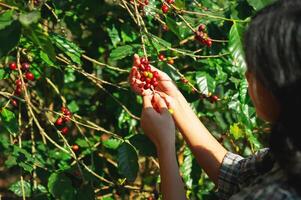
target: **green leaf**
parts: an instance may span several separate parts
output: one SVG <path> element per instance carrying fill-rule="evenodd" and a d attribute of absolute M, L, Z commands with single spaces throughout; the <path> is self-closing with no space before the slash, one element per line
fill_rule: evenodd
<path fill-rule="evenodd" d="M 121 140 L 113 138 L 111 138 L 102 142 L 104 147 L 111 149 L 117 149 L 121 143 Z"/>
<path fill-rule="evenodd" d="M 243 72 L 246 68 L 246 63 L 244 58 L 243 39 L 245 28 L 244 26 L 238 23 L 234 23 L 231 28 L 229 36 L 229 49 L 233 57 L 233 61 L 234 65 L 239 67 Z"/>
<path fill-rule="evenodd" d="M 19 128 L 17 120 L 14 113 L 7 109 L 3 109 L 1 112 L 1 118 L 4 128 L 11 134 L 17 134 L 15 135 L 19 134 Z"/>
<path fill-rule="evenodd" d="M 145 156 L 156 156 L 156 150 L 155 146 L 150 140 L 148 137 L 142 134 L 137 134 L 133 136 L 129 139 L 129 140 L 132 145 L 137 149 L 140 155 Z"/>
<path fill-rule="evenodd" d="M 0 68 L 0 80 L 5 79 L 9 77 L 9 74 L 6 69 L 2 68 Z"/>
<path fill-rule="evenodd" d="M 118 169 L 120 174 L 124 176 L 127 180 L 131 182 L 135 181 L 139 169 L 138 160 L 137 154 L 134 148 L 129 144 L 125 142 L 118 148 Z"/>
<path fill-rule="evenodd" d="M 248 84 L 246 79 L 242 80 L 244 81 L 241 81 L 239 89 L 240 100 L 242 104 L 244 104 L 246 100 L 248 89 Z"/>
<path fill-rule="evenodd" d="M 52 60 L 51 60 L 47 54 L 48 53 L 46 53 L 42 51 L 40 51 L 40 57 L 44 62 L 50 66 L 55 67 L 55 65 Z"/>
<path fill-rule="evenodd" d="M 157 50 L 158 51 L 166 50 L 166 49 L 171 47 L 171 43 L 168 42 L 154 35 L 149 33 L 149 35 L 151 39 L 151 41 L 154 46 Z"/>
<path fill-rule="evenodd" d="M 250 5 L 257 11 L 260 10 L 270 4 L 276 1 L 274 0 L 247 0 Z"/>
<path fill-rule="evenodd" d="M 214 92 L 216 85 L 215 81 L 208 73 L 204 72 L 197 72 L 196 75 L 196 81 L 198 85 L 199 89 L 202 93 L 207 95 L 210 92 Z"/>
<path fill-rule="evenodd" d="M 53 61 L 57 60 L 55 59 L 56 56 L 54 48 L 50 40 L 48 35 L 45 33 L 43 31 L 39 26 L 35 25 L 31 25 L 31 26 L 24 28 L 24 35 L 38 47 L 41 48 L 42 51 L 46 53 L 49 58 Z"/>
<path fill-rule="evenodd" d="M 75 189 L 73 188 L 71 180 L 62 173 L 52 173 L 49 178 L 48 181 L 48 189 L 51 194 L 55 197 L 55 199 L 63 200 L 67 200 L 74 199 L 75 197 Z"/>
<path fill-rule="evenodd" d="M 189 31 L 189 30 L 184 22 L 177 22 L 173 19 L 169 17 L 166 17 L 166 23 L 168 27 L 180 40 L 184 39 L 187 35 Z"/>
<path fill-rule="evenodd" d="M 117 47 L 117 45 L 121 40 L 119 36 L 118 30 L 114 27 L 116 26 L 114 24 L 113 26 L 110 30 L 110 28 L 107 28 L 108 33 L 112 43 L 114 47 Z"/>
<path fill-rule="evenodd" d="M 21 197 L 23 196 L 23 190 L 24 192 L 24 196 L 26 197 L 30 197 L 31 195 L 31 187 L 30 183 L 24 180 L 23 181 L 19 181 L 13 184 L 9 187 L 10 192 L 11 191 L 18 196 Z"/>
<path fill-rule="evenodd" d="M 34 12 L 26 13 L 22 13 L 20 14 L 19 19 L 20 23 L 24 26 L 28 26 L 33 23 L 37 23 L 38 21 L 41 17 L 40 12 L 38 11 L 32 11 Z"/>
<path fill-rule="evenodd" d="M 71 101 L 68 105 L 68 109 L 73 113 L 77 112 L 79 109 L 78 105 L 77 105 L 76 101 L 72 100 L 74 101 Z"/>
<path fill-rule="evenodd" d="M 79 48 L 76 44 L 66 39 L 66 38 L 54 33 L 51 33 L 50 36 L 50 38 L 57 48 L 58 48 L 64 53 L 70 57 L 72 61 L 78 64 L 81 64 L 81 55 L 84 51 Z"/>
<path fill-rule="evenodd" d="M 5 55 L 17 45 L 21 36 L 21 26 L 19 22 L 17 21 L 15 21 L 10 24 L 11 25 L 6 24 L 5 28 L 1 29 L 0 32 L 0 58 L 4 56 Z"/>
<path fill-rule="evenodd" d="M 13 21 L 13 15 L 14 11 L 13 10 L 9 10 L 5 12 L 4 11 L 1 15 L 0 13 L 0 30 L 1 30 L 10 25 Z"/>
<path fill-rule="evenodd" d="M 110 54 L 110 58 L 113 60 L 119 60 L 131 55 L 138 51 L 139 48 L 141 48 L 141 45 L 139 44 L 133 44 L 131 45 L 126 45 L 118 47 L 112 50 L 112 52 Z"/>
<path fill-rule="evenodd" d="M 184 160 L 182 164 L 180 169 L 182 173 L 182 176 L 184 180 L 186 186 L 190 189 L 192 189 L 193 180 L 191 176 L 193 160 L 193 156 L 189 148 L 187 146 L 184 151 Z"/>

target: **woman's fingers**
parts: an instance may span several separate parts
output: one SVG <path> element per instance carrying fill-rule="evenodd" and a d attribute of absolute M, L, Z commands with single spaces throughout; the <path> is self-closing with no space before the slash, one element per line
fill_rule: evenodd
<path fill-rule="evenodd" d="M 140 59 L 138 54 L 134 54 L 133 61 L 134 64 L 133 65 L 137 67 L 141 64 Z"/>
<path fill-rule="evenodd" d="M 152 101 L 151 103 L 152 98 L 152 95 L 147 95 L 143 96 L 143 107 L 144 109 L 149 108 L 153 108 Z"/>

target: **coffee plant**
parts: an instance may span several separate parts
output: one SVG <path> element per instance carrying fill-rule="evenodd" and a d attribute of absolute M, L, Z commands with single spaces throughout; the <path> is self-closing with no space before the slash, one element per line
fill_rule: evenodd
<path fill-rule="evenodd" d="M 154 146 L 143 133 L 139 125 L 142 99 L 131 91 L 128 81 L 128 76 L 133 64 L 133 56 L 136 52 L 143 60 L 144 66 L 140 69 L 143 74 L 141 87 L 148 88 L 157 87 L 156 72 L 149 67 L 154 66 L 168 74 L 185 96 L 201 120 L 218 140 L 229 150 L 246 156 L 263 147 L 268 125 L 258 120 L 247 92 L 247 83 L 244 77 L 245 67 L 243 51 L 243 34 L 252 15 L 273 0 L 187 0 L 87 0 L 83 1 L 67 0 L 1 0 L 0 5 L 0 198 L 9 199 L 59 199 L 63 200 L 82 199 L 160 199 L 160 181 L 158 163 Z M 188 199 L 216 199 L 216 188 L 199 166 L 180 134 L 177 134 L 177 154 L 182 176 L 185 183 Z"/>

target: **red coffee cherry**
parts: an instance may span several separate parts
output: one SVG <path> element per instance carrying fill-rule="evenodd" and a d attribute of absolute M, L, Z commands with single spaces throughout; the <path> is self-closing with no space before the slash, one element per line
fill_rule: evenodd
<path fill-rule="evenodd" d="M 205 24 L 201 24 L 198 28 L 198 31 L 201 32 L 205 30 L 206 29 L 206 25 Z"/>
<path fill-rule="evenodd" d="M 11 99 L 11 103 L 14 107 L 18 107 L 18 101 L 14 99 Z"/>
<path fill-rule="evenodd" d="M 168 27 L 165 23 L 162 27 L 162 30 L 166 32 L 170 29 Z"/>
<path fill-rule="evenodd" d="M 35 77 L 34 76 L 31 72 L 27 72 L 25 75 L 25 76 L 27 80 L 34 81 Z"/>
<path fill-rule="evenodd" d="M 167 4 L 163 3 L 163 6 L 162 4 L 161 9 L 163 13 L 167 13 L 169 10 L 169 6 L 168 8 Z"/>
<path fill-rule="evenodd" d="M 64 121 L 62 117 L 60 117 L 56 120 L 55 125 L 57 126 L 59 126 L 63 125 Z"/>
<path fill-rule="evenodd" d="M 153 77 L 155 78 L 159 78 L 159 73 L 157 71 L 153 71 Z"/>
<path fill-rule="evenodd" d="M 15 82 L 17 87 L 21 87 L 22 85 L 22 81 L 19 79 L 17 79 L 16 82 Z"/>
<path fill-rule="evenodd" d="M 74 145 L 71 147 L 74 152 L 76 152 L 80 149 L 78 145 L 74 144 L 76 145 Z"/>
<path fill-rule="evenodd" d="M 24 63 L 23 62 L 22 67 L 21 69 L 25 71 L 27 71 L 31 68 L 30 67 L 29 63 Z"/>
<path fill-rule="evenodd" d="M 214 95 L 210 96 L 210 102 L 213 103 L 217 102 L 219 100 L 218 96 Z"/>
<path fill-rule="evenodd" d="M 176 1 L 174 0 L 166 0 L 167 3 L 172 4 Z"/>
<path fill-rule="evenodd" d="M 188 81 L 185 77 L 181 77 L 181 82 L 185 84 L 189 83 L 188 82 Z"/>
<path fill-rule="evenodd" d="M 165 61 L 165 56 L 163 54 L 159 54 L 158 56 L 159 60 L 163 61 L 164 59 Z"/>
<path fill-rule="evenodd" d="M 14 93 L 16 96 L 20 96 L 22 92 L 22 87 L 18 86 L 17 86 L 14 92 Z"/>
<path fill-rule="evenodd" d="M 63 135 L 67 135 L 69 130 L 68 127 L 63 127 L 60 131 Z"/>
<path fill-rule="evenodd" d="M 14 62 L 10 63 L 9 66 L 10 70 L 17 70 L 17 64 Z"/>

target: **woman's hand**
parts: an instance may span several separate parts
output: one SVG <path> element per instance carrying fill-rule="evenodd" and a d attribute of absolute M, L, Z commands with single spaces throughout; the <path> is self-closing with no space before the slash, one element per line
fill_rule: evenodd
<path fill-rule="evenodd" d="M 179 94 L 180 93 L 178 89 L 169 76 L 165 73 L 152 66 L 151 65 L 151 69 L 158 72 L 158 86 L 155 88 L 157 92 L 158 91 L 162 92 L 174 98 L 176 98 Z M 151 93 L 151 89 L 145 90 L 144 89 L 139 87 L 141 74 L 138 69 L 140 65 L 141 65 L 139 56 L 136 53 L 134 56 L 134 60 L 133 67 L 131 71 L 129 79 L 131 86 L 132 89 L 138 94 L 143 96 L 146 95 L 150 95 Z"/>
<path fill-rule="evenodd" d="M 175 142 L 175 125 L 171 115 L 168 110 L 168 108 L 163 98 L 162 98 L 157 93 L 153 95 L 143 95 L 143 107 L 141 119 L 141 125 L 144 132 L 152 141 L 156 146 L 158 151 L 170 147 L 171 149 L 174 148 Z M 158 108 L 154 109 L 154 104 Z"/>

